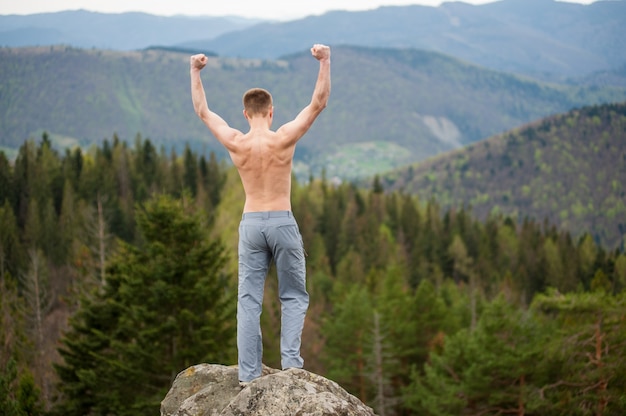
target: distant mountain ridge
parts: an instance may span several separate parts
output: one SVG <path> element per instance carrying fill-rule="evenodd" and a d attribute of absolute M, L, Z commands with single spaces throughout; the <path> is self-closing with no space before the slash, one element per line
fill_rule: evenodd
<path fill-rule="evenodd" d="M 10 15 L 0 16 L 0 47 L 42 46 L 62 44 L 75 47 L 120 50 L 133 50 L 156 46 L 174 46 L 203 51 L 212 51 L 226 57 L 275 59 L 307 49 L 311 44 L 322 42 L 332 46 L 351 45 L 400 49 L 413 48 L 441 52 L 488 68 L 562 82 L 569 78 L 587 77 L 584 82 L 590 82 L 590 73 L 612 71 L 626 66 L 626 0 L 607 0 L 585 5 L 553 0 L 501 0 L 481 5 L 472 5 L 461 2 L 445 2 L 438 7 L 422 6 L 389 6 L 367 11 L 333 11 L 320 15 L 284 22 L 228 17 L 155 16 L 142 13 L 101 14 L 82 10 L 21 16 Z M 620 76 L 616 82 L 626 82 Z M 603 79 L 616 79 L 614 75 Z"/>
<path fill-rule="evenodd" d="M 388 190 L 402 190 L 426 200 L 433 198 L 444 208 L 466 206 L 479 218 L 485 218 L 491 213 L 501 213 L 521 222 L 526 218 L 541 222 L 547 219 L 549 223 L 570 231 L 575 238 L 586 232 L 591 233 L 595 240 L 610 249 L 626 249 L 626 102 L 622 103 L 591 106 L 552 116 L 474 144 L 383 175 L 380 183 Z"/>
<path fill-rule="evenodd" d="M 0 15 L 0 46 L 18 47 L 29 46 L 66 45 L 75 47 L 120 50 L 135 50 L 157 45 L 172 46 L 192 39 L 205 38 L 212 38 L 226 32 L 242 29 L 262 21 L 261 19 L 249 19 L 238 17 L 221 17 L 157 16 L 144 13 L 134 12 L 115 14 L 100 13 L 83 10 L 46 13 L 28 15 Z"/>
<path fill-rule="evenodd" d="M 343 44 L 392 48 L 413 48 L 437 51 L 493 69 L 556 79 L 586 75 L 592 72 L 617 68 L 626 63 L 626 1 L 598 1 L 588 5 L 575 4 L 552 0 L 503 0 L 480 5 L 472 5 L 460 2 L 447 2 L 438 7 L 420 6 L 390 6 L 362 12 L 335 11 L 290 22 L 264 23 L 242 30 L 223 34 L 215 38 L 192 42 L 187 45 L 205 47 L 227 56 L 273 58 L 300 50 L 315 42 L 323 42 L 333 45 Z"/>
<path fill-rule="evenodd" d="M 475 66 L 435 52 L 355 47 L 333 47 L 333 88 L 329 106 L 297 148 L 295 171 L 299 177 L 319 176 L 324 168 L 328 175 L 351 179 L 369 176 L 460 147 L 549 115 L 586 105 L 626 100 L 626 89 L 613 87 L 601 88 L 548 84 Z M 17 149 L 27 138 L 38 138 L 46 130 L 58 147 L 87 146 L 117 133 L 122 140 L 130 140 L 139 133 L 166 147 L 182 148 L 186 143 L 199 150 L 212 150 L 227 158 L 221 147 L 194 114 L 189 93 L 189 54 L 158 49 L 124 52 L 79 49 L 66 47 L 0 49 L 0 147 Z M 275 103 L 275 127 L 291 119 L 310 101 L 318 66 L 307 50 L 276 61 L 211 57 L 203 76 L 210 106 L 234 127 L 245 130 L 247 126 L 241 112 L 241 95 L 251 86 L 261 86 L 273 92 Z"/>

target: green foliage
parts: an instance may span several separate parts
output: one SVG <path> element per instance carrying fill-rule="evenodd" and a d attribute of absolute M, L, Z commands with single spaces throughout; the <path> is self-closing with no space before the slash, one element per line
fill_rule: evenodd
<path fill-rule="evenodd" d="M 27 370 L 23 374 L 18 374 L 17 364 L 14 359 L 10 359 L 0 373 L 0 407 L 3 416 L 37 416 L 44 415 L 44 410 L 39 391 L 35 385 L 33 377 Z"/>
<path fill-rule="evenodd" d="M 112 141 L 104 140 L 102 147 L 84 151 L 78 148 L 60 154 L 52 149 L 49 136 L 44 134 L 40 143 L 28 141 L 22 145 L 13 163 L 3 164 L 7 159 L 0 152 L 0 177 L 2 182 L 0 214 L 0 265 L 2 326 L 0 332 L 3 347 L 0 362 L 4 365 L 12 355 L 17 361 L 19 369 L 29 369 L 48 408 L 53 395 L 59 393 L 52 388 L 56 381 L 51 364 L 61 361 L 56 351 L 61 330 L 66 327 L 65 320 L 79 308 L 94 301 L 89 292 L 100 289 L 107 278 L 106 265 L 111 260 L 116 238 L 132 246 L 144 244 L 144 236 L 136 231 L 136 203 L 143 203 L 159 192 L 185 197 L 188 213 L 196 209 L 203 218 L 200 228 L 208 234 L 207 224 L 213 221 L 212 209 L 219 201 L 224 181 L 223 167 L 212 154 L 208 159 L 187 151 L 186 160 L 198 159 L 195 187 L 183 192 L 182 162 L 173 151 L 169 156 L 157 151 L 150 141 L 137 136 L 134 150 L 114 136 Z M 185 192 L 194 193 L 198 197 L 192 200 Z M 91 369 L 81 370 L 88 379 Z M 13 277 L 25 277 L 16 284 Z M 84 349 L 85 358 L 91 347 Z M 206 260 L 200 266 L 207 267 Z M 172 377 L 173 368 L 167 378 Z"/>
<path fill-rule="evenodd" d="M 3 231 L 0 235 L 0 277 L 4 278 L 5 275 L 9 274 L 15 276 L 17 275 L 23 263 L 22 259 L 24 255 L 22 248 L 22 243 L 19 237 L 19 229 L 15 215 L 9 201 L 5 200 L 4 204 L 0 208 L 0 227 Z"/>
<path fill-rule="evenodd" d="M 407 404 L 419 414 L 455 415 L 460 414 L 495 414 L 499 412 L 511 413 L 517 409 L 522 409 L 526 400 L 526 387 L 527 379 L 540 352 L 541 341 L 537 337 L 533 322 L 521 311 L 515 308 L 500 297 L 487 306 L 474 331 L 462 330 L 445 340 L 443 352 L 431 354 L 429 363 L 424 366 L 424 373 L 415 370 L 412 377 L 414 381 L 406 389 Z"/>
<path fill-rule="evenodd" d="M 232 321 L 235 293 L 222 272 L 226 258 L 220 242 L 207 240 L 208 231 L 200 216 L 186 202 L 163 196 L 148 202 L 144 209 L 137 211 L 137 224 L 144 241 L 139 248 L 123 242 L 118 252 L 109 262 L 106 284 L 102 289 L 83 299 L 80 307 L 71 321 L 71 329 L 64 338 L 61 353 L 66 362 L 57 367 L 61 383 L 58 389 L 65 397 L 56 409 L 59 414 L 80 415 L 89 413 L 126 415 L 153 414 L 158 412 L 159 404 L 177 373 L 198 362 L 231 362 L 235 327 Z"/>
<path fill-rule="evenodd" d="M 328 367 L 328 377 L 336 381 L 349 391 L 362 397 L 368 397 L 368 386 L 366 370 L 369 357 L 367 351 L 371 347 L 369 330 L 371 330 L 374 317 L 370 298 L 366 290 L 356 285 L 352 285 L 348 288 L 337 286 L 342 296 L 335 299 L 335 307 L 332 315 L 325 320 L 323 331 L 326 335 L 327 343 L 324 354 Z"/>
<path fill-rule="evenodd" d="M 411 382 L 404 391 L 407 406 L 417 414 L 442 415 L 477 414 L 582 415 L 593 414 L 622 414 L 626 408 L 623 398 L 625 362 L 624 349 L 624 297 L 597 293 L 571 294 L 565 296 L 553 291 L 537 297 L 530 312 L 517 309 L 502 297 L 495 298 L 483 311 L 475 331 L 462 330 L 446 338 L 442 351 L 431 354 L 422 371 L 418 368 L 414 369 Z"/>
<path fill-rule="evenodd" d="M 472 212 L 479 218 L 485 219 L 495 211 L 521 221 L 525 218 L 541 221 L 545 219 L 578 237 L 588 233 L 595 241 L 608 248 L 624 248 L 626 225 L 622 219 L 626 217 L 625 192 L 619 184 L 626 182 L 624 168 L 626 149 L 626 103 L 584 107 L 544 119 L 463 149 L 440 156 L 382 178 L 383 185 L 387 190 L 400 189 L 416 194 L 425 199 L 435 196 L 445 210 L 461 205 L 471 205 Z M 459 175 L 460 169 L 453 164 L 458 160 L 463 160 L 466 167 L 474 175 Z"/>
<path fill-rule="evenodd" d="M 237 259 L 237 226 L 245 197 L 236 170 L 218 162 L 217 155 L 197 156 L 189 146 L 183 153 L 169 152 L 138 136 L 132 146 L 115 137 L 87 150 L 52 151 L 49 140 L 24 143 L 17 158 L 3 171 L 14 191 L 0 206 L 1 274 L 5 280 L 1 295 L 3 362 L 13 350 L 19 368 L 29 369 L 42 393 L 45 379 L 53 385 L 57 413 L 81 415 L 91 413 L 140 414 L 154 411 L 178 371 L 201 361 L 234 362 L 233 334 Z M 523 397 L 527 415 L 539 408 L 549 414 L 556 401 L 581 393 L 563 383 L 582 384 L 566 357 L 556 354 L 560 343 L 577 333 L 558 330 L 585 319 L 534 308 L 526 312 L 529 303 L 553 284 L 563 296 L 618 296 L 626 286 L 626 265 L 623 252 L 605 250 L 589 232 L 578 239 L 549 223 L 492 213 L 485 219 L 478 219 L 465 206 L 446 208 L 440 201 L 395 191 L 382 192 L 383 177 L 373 192 L 347 183 L 338 184 L 323 177 L 301 184 L 294 179 L 292 208 L 300 226 L 307 257 L 308 286 L 312 298 L 303 334 L 303 354 L 307 369 L 333 378 L 385 414 L 411 414 L 415 405 L 453 414 L 467 405 L 457 393 L 466 388 L 485 411 L 497 400 L 513 412 L 512 397 Z M 41 251 L 52 301 L 44 315 L 45 338 L 42 347 L 25 327 L 25 286 L 6 276 L 23 276 L 33 264 L 28 252 Z M 263 320 L 266 365 L 278 366 L 280 306 L 276 299 L 274 279 L 268 279 Z M 538 346 L 555 353 L 535 361 L 535 373 L 515 373 L 506 366 L 522 368 Z M 607 337 L 613 350 L 622 343 L 616 334 L 620 305 L 607 315 Z M 450 401 L 445 406 L 436 394 L 421 395 L 432 381 Z M 608 407 L 618 404 L 612 378 L 607 386 Z M 472 160 L 461 156 L 449 164 L 463 170 Z M 444 362 L 465 378 L 460 383 L 444 371 Z M 468 169 L 458 179 L 478 178 L 478 170 Z M 520 349 L 508 349 L 505 340 L 516 339 Z M 62 342 L 57 328 L 70 327 Z M 621 375 L 621 368 L 612 357 L 611 368 Z M 57 380 L 51 377 L 52 362 L 57 364 Z M 580 327 L 577 332 L 591 339 L 592 334 Z M 501 373 L 501 379 L 490 379 L 490 371 Z M 582 406 L 580 399 L 570 399 L 570 406 Z M 566 349 L 568 355 L 579 357 L 577 350 Z M 527 166 L 513 157 L 509 164 Z M 487 399 L 482 392 L 486 388 L 494 393 Z M 488 150 L 495 156 L 498 150 L 494 143 Z M 542 146 L 542 161 L 550 152 Z M 61 356 L 53 351 L 61 343 Z M 537 330 L 524 338 L 529 327 Z"/>
<path fill-rule="evenodd" d="M 541 312 L 544 324 L 553 331 L 545 349 L 545 354 L 538 367 L 538 372 L 544 370 L 545 383 L 538 391 L 539 397 L 538 410 L 545 415 L 569 414 L 574 415 L 601 414 L 623 414 L 626 410 L 623 393 L 626 389 L 626 320 L 626 298 L 623 293 L 616 296 L 600 291 L 589 293 L 563 295 L 553 291 L 543 295 L 538 295 L 533 303 L 533 309 Z"/>
<path fill-rule="evenodd" d="M 33 358 L 30 350 L 26 331 L 24 302 L 18 295 L 17 283 L 9 273 L 0 274 L 0 344 L 2 348 L 0 352 L 0 407 L 3 415 L 12 416 L 34 416 L 43 415 L 44 404 L 39 389 L 36 384 L 32 374 L 27 365 Z"/>

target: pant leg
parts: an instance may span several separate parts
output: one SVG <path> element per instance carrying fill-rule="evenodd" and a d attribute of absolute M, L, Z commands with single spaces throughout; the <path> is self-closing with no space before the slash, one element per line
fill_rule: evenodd
<path fill-rule="evenodd" d="M 260 320 L 262 309 L 264 286 L 271 258 L 261 226 L 253 221 L 243 221 L 239 228 L 239 244 L 238 251 L 239 261 L 238 284 L 237 323 L 237 337 L 239 376 L 240 381 L 250 381 L 261 376 L 263 347 Z"/>
<path fill-rule="evenodd" d="M 281 338 L 280 343 L 282 368 L 303 368 L 304 361 L 300 354 L 302 334 L 306 312 L 309 304 L 309 295 L 306 289 L 306 269 L 304 252 L 301 234 L 295 219 L 291 218 L 290 222 L 272 228 L 272 233 L 268 241 L 272 250 L 277 271 L 279 288 L 279 297 L 281 304 Z"/>

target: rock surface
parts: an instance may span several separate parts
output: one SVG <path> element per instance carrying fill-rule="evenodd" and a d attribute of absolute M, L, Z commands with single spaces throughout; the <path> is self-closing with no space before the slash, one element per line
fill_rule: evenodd
<path fill-rule="evenodd" d="M 182 371 L 176 378 L 170 390 L 161 404 L 161 416 L 278 416 L 282 415 L 299 416 L 375 416 L 373 410 L 348 393 L 336 383 L 323 377 L 301 369 L 292 369 L 281 371 L 264 366 L 262 377 L 252 381 L 245 388 L 239 387 L 237 366 L 227 366 L 211 364 L 200 364 Z"/>

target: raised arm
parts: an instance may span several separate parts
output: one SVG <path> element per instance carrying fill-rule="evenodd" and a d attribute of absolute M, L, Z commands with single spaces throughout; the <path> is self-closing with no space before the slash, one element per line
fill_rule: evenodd
<path fill-rule="evenodd" d="M 326 108 L 330 94 L 331 86 L 330 61 L 330 47 L 319 44 L 315 44 L 311 49 L 311 53 L 319 62 L 319 70 L 317 79 L 311 101 L 296 117 L 293 121 L 287 123 L 278 129 L 277 133 L 283 137 L 288 145 L 297 142 L 309 129 L 319 114 Z"/>
<path fill-rule="evenodd" d="M 206 66 L 208 59 L 204 54 L 199 54 L 190 57 L 191 96 L 195 112 L 218 140 L 229 150 L 233 150 L 234 141 L 237 136 L 242 132 L 232 128 L 218 115 L 209 109 L 204 89 L 200 75 L 201 70 Z"/>

